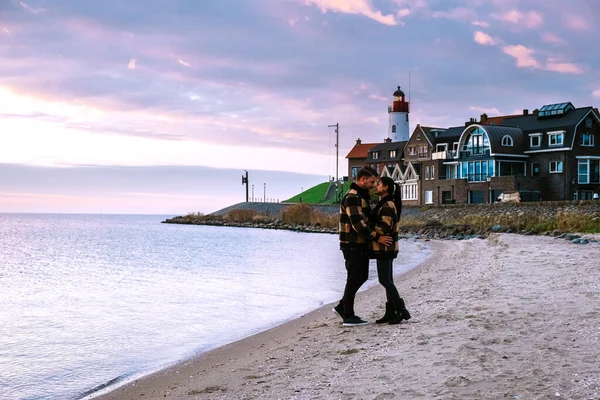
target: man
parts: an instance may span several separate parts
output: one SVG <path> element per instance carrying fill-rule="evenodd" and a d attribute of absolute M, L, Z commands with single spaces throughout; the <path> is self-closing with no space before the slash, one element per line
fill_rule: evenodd
<path fill-rule="evenodd" d="M 367 281 L 369 265 L 368 246 L 369 241 L 376 241 L 385 245 L 390 245 L 393 239 L 389 236 L 380 236 L 369 226 L 368 219 L 371 212 L 369 191 L 373 188 L 376 182 L 377 172 L 369 167 L 363 167 L 358 171 L 356 179 L 342 200 L 340 208 L 339 231 L 340 247 L 343 253 L 347 274 L 347 278 L 343 297 L 333 311 L 343 318 L 343 326 L 353 326 L 368 324 L 354 313 L 354 299 L 359 288 Z"/>

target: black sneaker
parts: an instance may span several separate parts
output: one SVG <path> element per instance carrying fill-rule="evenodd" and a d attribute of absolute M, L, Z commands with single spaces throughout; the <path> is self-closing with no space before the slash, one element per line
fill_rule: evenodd
<path fill-rule="evenodd" d="M 356 316 L 352 316 L 350 317 L 344 318 L 343 322 L 343 326 L 355 326 L 364 325 L 368 324 L 368 322 L 361 319 L 360 317 Z"/>
<path fill-rule="evenodd" d="M 333 308 L 332 311 L 338 315 L 339 317 L 343 319 L 343 305 L 341 304 L 339 304 Z"/>

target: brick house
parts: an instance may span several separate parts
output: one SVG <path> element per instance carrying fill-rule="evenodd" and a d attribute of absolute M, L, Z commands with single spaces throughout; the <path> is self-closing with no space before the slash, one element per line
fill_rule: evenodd
<path fill-rule="evenodd" d="M 346 158 L 348 161 L 348 176 L 351 181 L 355 180 L 358 170 L 367 164 L 367 159 L 369 154 L 369 150 L 373 147 L 377 145 L 376 143 L 363 143 L 359 137 L 354 146 L 347 155 Z"/>

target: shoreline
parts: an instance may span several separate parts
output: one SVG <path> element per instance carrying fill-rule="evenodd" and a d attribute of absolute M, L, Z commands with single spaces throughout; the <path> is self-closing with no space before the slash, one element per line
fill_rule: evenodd
<path fill-rule="evenodd" d="M 570 242 L 549 237 L 493 233 L 487 240 L 435 241 L 427 242 L 432 251 L 428 259 L 397 277 L 396 284 L 414 318 L 395 326 L 370 324 L 360 327 L 344 328 L 328 305 L 271 329 L 221 347 L 126 384 L 94 399 L 259 399 L 263 398 L 324 399 L 457 399 L 541 398 L 600 399 L 600 366 L 595 358 L 600 352 L 600 314 L 598 310 L 600 270 L 592 261 L 600 259 L 600 246 L 576 246 Z M 371 321 L 381 316 L 385 300 L 382 288 L 377 285 L 357 294 L 357 314 Z"/>
<path fill-rule="evenodd" d="M 302 323 L 307 320 L 317 319 L 334 315 L 331 310 L 334 304 L 332 303 L 320 307 L 305 314 L 239 339 L 199 353 L 158 370 L 147 373 L 137 374 L 130 376 L 119 376 L 88 390 L 80 395 L 77 399 L 84 400 L 103 400 L 127 398 L 139 398 L 137 397 L 120 397 L 128 396 L 129 386 L 133 388 L 156 379 L 161 380 L 166 376 L 181 373 L 180 369 L 189 367 L 191 365 L 201 364 L 225 357 L 231 357 L 233 353 L 239 352 L 239 347 L 245 348 L 249 346 L 254 346 L 258 343 L 264 344 L 266 338 L 277 337 L 280 333 L 296 329 Z M 396 269 L 402 268 L 401 272 L 396 272 L 394 276 L 397 279 L 409 273 L 431 258 L 436 254 L 435 247 L 435 242 L 423 241 L 422 258 L 419 262 L 406 269 L 405 267 L 395 266 Z M 366 294 L 380 287 L 379 283 L 375 281 L 369 286 L 360 290 L 357 294 L 356 304 L 362 296 L 370 296 Z M 342 290 L 344 282 L 340 282 Z M 370 284 L 366 281 L 365 285 Z"/>

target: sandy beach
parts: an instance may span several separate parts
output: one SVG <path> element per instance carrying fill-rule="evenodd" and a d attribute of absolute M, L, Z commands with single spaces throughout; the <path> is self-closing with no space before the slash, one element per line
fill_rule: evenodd
<path fill-rule="evenodd" d="M 551 237 L 493 234 L 489 238 L 463 241 L 429 241 L 433 256 L 396 279 L 396 284 L 414 318 L 399 325 L 368 325 L 345 329 L 329 305 L 275 328 L 214 350 L 116 389 L 98 399 L 432 399 L 600 399 L 600 244 L 579 245 Z M 385 300 L 384 289 L 378 285 L 359 294 L 356 303 L 357 314 L 371 321 L 381 317 Z"/>

